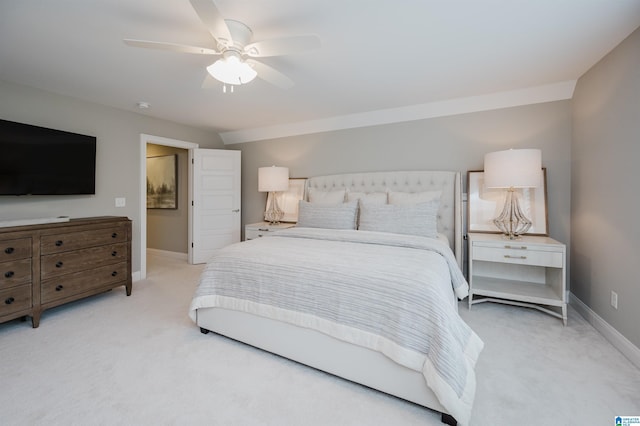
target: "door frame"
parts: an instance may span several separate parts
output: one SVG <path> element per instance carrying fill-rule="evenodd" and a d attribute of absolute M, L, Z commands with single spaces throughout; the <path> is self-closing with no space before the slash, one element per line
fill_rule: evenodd
<path fill-rule="evenodd" d="M 146 160 L 147 144 L 151 144 L 174 147 L 188 150 L 191 158 L 191 150 L 199 148 L 199 144 L 175 139 L 146 134 L 140 134 L 140 180 L 139 184 L 140 192 L 140 208 L 139 212 L 140 222 L 139 232 L 140 250 L 139 256 L 140 260 L 140 279 L 146 279 L 147 247 L 147 219 L 146 196 L 146 179 L 147 175 Z M 192 186 L 191 177 L 190 177 L 188 187 L 189 198 L 191 198 Z M 192 172 L 192 166 L 189 162 L 188 167 L 189 177 Z M 189 222 L 188 226 L 191 230 L 191 217 L 188 217 Z"/>

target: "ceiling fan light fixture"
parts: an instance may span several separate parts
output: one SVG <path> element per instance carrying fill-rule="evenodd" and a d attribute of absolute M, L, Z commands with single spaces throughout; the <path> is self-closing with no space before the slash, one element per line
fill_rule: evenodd
<path fill-rule="evenodd" d="M 227 54 L 222 58 L 218 60 L 206 68 L 211 76 L 225 84 L 234 85 L 239 85 L 248 83 L 254 79 L 257 75 L 257 72 L 251 66 L 241 59 L 237 53 L 235 54 Z"/>

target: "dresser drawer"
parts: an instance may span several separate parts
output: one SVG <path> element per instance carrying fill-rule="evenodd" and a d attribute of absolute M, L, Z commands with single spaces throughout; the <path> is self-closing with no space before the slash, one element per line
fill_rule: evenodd
<path fill-rule="evenodd" d="M 495 247 L 483 246 L 474 246 L 472 254 L 474 260 L 505 263 L 562 268 L 563 266 L 563 253 L 559 252 L 537 250 L 526 248 L 517 249 L 513 248 Z"/>
<path fill-rule="evenodd" d="M 123 225 L 73 232 L 41 236 L 41 254 L 44 255 L 58 253 L 101 245 L 110 244 L 127 241 L 127 228 L 126 224 L 121 224 Z"/>
<path fill-rule="evenodd" d="M 121 243 L 68 252 L 48 255 L 41 258 L 41 279 L 46 279 L 72 273 L 86 270 L 105 265 L 126 261 L 128 254 L 128 247 L 126 243 Z"/>
<path fill-rule="evenodd" d="M 31 289 L 31 285 L 24 285 L 16 287 L 10 289 L 0 290 L 0 317 L 23 310 L 31 308 L 32 304 Z"/>
<path fill-rule="evenodd" d="M 19 259 L 30 258 L 32 251 L 32 242 L 31 238 L 20 238 L 22 239 L 4 240 L 0 240 L 0 262 L 10 261 Z"/>
<path fill-rule="evenodd" d="M 123 262 L 115 264 L 96 268 L 89 271 L 84 271 L 68 274 L 61 277 L 49 279 L 41 282 L 41 303 L 47 303 L 81 294 L 102 287 L 122 281 L 124 283 L 127 279 L 127 262 Z"/>
<path fill-rule="evenodd" d="M 27 284 L 31 282 L 31 258 L 13 261 L 0 263 L 0 289 L 14 287 L 23 284 Z"/>

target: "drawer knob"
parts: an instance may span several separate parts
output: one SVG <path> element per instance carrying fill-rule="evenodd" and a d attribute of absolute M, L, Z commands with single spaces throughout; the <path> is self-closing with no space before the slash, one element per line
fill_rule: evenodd
<path fill-rule="evenodd" d="M 63 262 L 62 261 L 58 261 L 55 265 L 57 268 L 61 268 L 63 266 Z"/>
<path fill-rule="evenodd" d="M 115 239 L 115 237 L 116 239 L 118 235 L 115 231 L 114 233 L 112 233 L 111 237 Z"/>
<path fill-rule="evenodd" d="M 64 289 L 64 286 L 60 284 L 56 286 L 55 289 L 55 290 L 59 292 L 60 291 Z"/>
<path fill-rule="evenodd" d="M 113 271 L 111 274 L 112 278 L 113 277 L 117 276 L 118 272 L 117 271 Z"/>
<path fill-rule="evenodd" d="M 55 243 L 56 246 L 59 247 L 63 245 L 63 241 L 61 240 L 57 240 Z"/>
<path fill-rule="evenodd" d="M 117 257 L 117 251 L 113 250 L 115 251 L 112 251 L 111 255 L 115 257 L 116 255 Z"/>
<path fill-rule="evenodd" d="M 4 278 L 10 278 L 14 276 L 14 271 L 9 271 L 5 272 L 4 276 L 6 277 Z"/>
<path fill-rule="evenodd" d="M 10 298 L 5 299 L 5 304 L 9 305 L 13 303 L 16 300 L 12 297 L 8 297 Z"/>
<path fill-rule="evenodd" d="M 3 251 L 7 254 L 11 254 L 16 250 L 12 247 L 8 247 Z"/>

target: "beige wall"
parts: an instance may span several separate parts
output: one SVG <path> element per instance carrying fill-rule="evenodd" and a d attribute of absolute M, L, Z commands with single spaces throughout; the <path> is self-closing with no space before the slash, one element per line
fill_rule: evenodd
<path fill-rule="evenodd" d="M 140 194 L 140 134 L 148 134 L 197 143 L 204 148 L 222 148 L 223 144 L 217 134 L 168 121 L 150 118 L 141 114 L 108 107 L 23 86 L 0 82 L 0 118 L 30 124 L 90 135 L 97 136 L 96 194 L 91 196 L 0 196 L 0 217 L 10 219 L 61 216 L 82 217 L 106 215 L 127 216 L 133 220 L 133 271 L 140 271 L 140 227 L 140 209 L 141 197 L 147 194 Z M 126 208 L 115 208 L 115 197 L 126 197 Z"/>
<path fill-rule="evenodd" d="M 167 155 L 177 155 L 177 194 L 178 200 L 177 209 L 147 209 L 147 248 L 187 254 L 188 250 L 188 170 L 188 150 L 172 147 L 151 144 L 147 144 L 147 157 Z"/>
<path fill-rule="evenodd" d="M 242 178 L 243 224 L 261 221 L 267 195 L 257 192 L 257 168 L 263 166 L 276 165 L 289 167 L 291 177 L 305 177 L 336 173 L 396 170 L 456 170 L 462 172 L 466 189 L 466 170 L 483 170 L 483 157 L 485 153 L 508 148 L 541 148 L 543 155 L 543 166 L 547 168 L 550 235 L 568 245 L 570 234 L 569 218 L 571 119 L 570 100 L 410 122 L 291 137 L 229 146 L 226 148 L 242 150 Z"/>
<path fill-rule="evenodd" d="M 640 79 L 640 29 L 638 29 L 578 80 L 573 100 L 573 118 L 571 216 L 572 240 L 572 292 L 592 310 L 636 346 L 640 348 L 640 282 L 637 268 L 640 263 L 640 226 L 638 220 L 640 204 L 637 187 L 640 180 Z M 611 291 L 618 293 L 618 310 L 613 309 L 610 304 Z"/>

